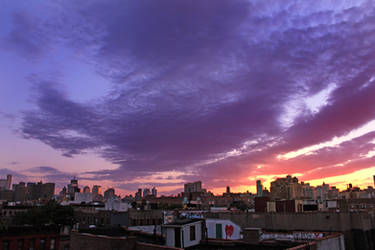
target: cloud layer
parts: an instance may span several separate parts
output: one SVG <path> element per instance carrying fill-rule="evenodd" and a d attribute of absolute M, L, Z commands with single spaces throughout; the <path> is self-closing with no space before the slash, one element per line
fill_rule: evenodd
<path fill-rule="evenodd" d="M 329 140 L 336 136 L 342 136 L 375 118 L 375 64 L 375 8 L 370 1 L 337 4 L 333 1 L 315 1 L 313 5 L 304 1 L 297 1 L 287 4 L 281 0 L 268 2 L 260 1 L 182 1 L 166 0 L 155 2 L 141 1 L 87 1 L 77 6 L 70 2 L 58 2 L 44 8 L 55 11 L 41 21 L 21 12 L 15 15 L 13 28 L 8 38 L 15 50 L 28 57 L 42 58 L 52 56 L 55 50 L 62 48 L 73 51 L 82 60 L 95 67 L 96 73 L 112 82 L 112 90 L 100 99 L 83 103 L 72 99 L 61 86 L 70 84 L 56 79 L 45 80 L 41 75 L 34 79 L 36 109 L 24 112 L 22 132 L 25 137 L 39 140 L 60 151 L 68 157 L 94 150 L 98 155 L 119 166 L 116 170 L 93 171 L 94 178 L 132 183 L 138 178 L 176 171 L 187 173 L 174 178 L 181 181 L 201 179 L 210 187 L 222 187 L 226 185 L 249 185 L 248 176 L 264 174 L 303 173 L 310 179 L 316 178 L 321 168 L 328 168 L 327 176 L 342 174 L 372 166 L 372 159 L 364 159 L 362 155 L 372 150 L 373 135 L 367 135 L 358 142 L 348 142 L 336 147 L 319 150 L 310 155 L 304 155 L 288 160 L 276 159 L 277 155 Z M 319 110 L 311 110 L 303 100 L 329 88 L 335 85 L 326 100 L 316 100 Z M 38 47 L 26 41 L 40 33 L 44 35 L 38 39 Z M 335 165 L 352 160 L 338 169 Z M 83 88 L 90 88 L 90 83 L 82 82 Z"/>

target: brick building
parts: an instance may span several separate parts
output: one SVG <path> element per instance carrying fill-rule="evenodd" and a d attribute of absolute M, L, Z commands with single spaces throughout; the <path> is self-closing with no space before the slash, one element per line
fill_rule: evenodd
<path fill-rule="evenodd" d="M 52 250 L 59 249 L 59 231 L 57 227 L 53 226 L 46 226 L 37 228 L 30 226 L 13 226 L 6 229 L 0 229 L 0 249 L 6 250 L 27 249 L 47 249 Z"/>

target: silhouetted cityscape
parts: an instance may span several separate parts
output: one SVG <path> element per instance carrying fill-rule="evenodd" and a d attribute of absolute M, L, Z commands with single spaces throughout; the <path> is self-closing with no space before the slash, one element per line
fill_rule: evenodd
<path fill-rule="evenodd" d="M 315 187 L 300 181 L 295 177 L 289 175 L 272 181 L 269 189 L 264 188 L 260 179 L 255 182 L 257 193 L 232 193 L 228 185 L 223 195 L 215 195 L 204 187 L 203 183 L 199 181 L 184 184 L 183 192 L 169 196 L 157 196 L 157 187 L 138 189 L 134 195 L 117 196 L 114 188 L 108 188 L 103 192 L 101 185 L 80 186 L 78 179 L 74 178 L 55 195 L 55 183 L 24 183 L 12 184 L 12 175 L 7 175 L 5 179 L 0 179 L 1 223 L 2 227 L 7 227 L 5 239 L 10 227 L 15 229 L 11 239 L 3 241 L 3 249 L 12 249 L 11 246 L 38 246 L 42 249 L 48 245 L 52 249 L 57 249 L 58 245 L 64 249 L 83 249 L 85 244 L 110 244 L 99 235 L 117 236 L 136 235 L 133 241 L 124 237 L 121 244 L 134 244 L 143 249 L 143 242 L 155 244 L 153 248 L 162 250 L 164 245 L 171 247 L 197 247 L 197 249 L 209 249 L 213 247 L 228 249 L 246 249 L 250 247 L 265 249 L 292 248 L 298 246 L 305 250 L 307 246 L 322 244 L 325 240 L 342 249 L 346 246 L 356 248 L 372 244 L 371 236 L 367 236 L 375 226 L 373 218 L 375 210 L 375 191 L 373 185 L 363 190 L 348 183 L 347 189 L 341 191 L 335 187 L 324 183 Z M 192 234 L 187 238 L 176 238 L 176 233 L 184 230 Z M 24 235 L 17 230 L 30 230 L 31 236 Z M 233 239 L 235 243 L 217 242 L 221 239 Z M 39 213 L 44 213 L 45 221 L 35 218 Z M 355 237 L 362 237 L 362 241 L 357 241 Z M 58 217 L 64 222 L 56 222 Z M 283 220 L 289 221 L 294 223 L 284 223 Z M 88 241 L 88 233 L 92 235 Z"/>

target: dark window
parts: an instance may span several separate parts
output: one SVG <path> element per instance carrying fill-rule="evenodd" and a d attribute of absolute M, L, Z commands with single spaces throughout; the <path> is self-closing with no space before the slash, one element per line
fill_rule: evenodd
<path fill-rule="evenodd" d="M 23 239 L 19 239 L 18 241 L 17 239 L 17 249 L 19 250 L 23 250 L 24 244 L 24 240 Z"/>
<path fill-rule="evenodd" d="M 175 232 L 174 231 L 175 235 L 175 247 L 180 248 L 181 246 L 181 228 L 174 228 Z"/>
<path fill-rule="evenodd" d="M 69 250 L 69 245 L 64 245 L 64 250 Z"/>
<path fill-rule="evenodd" d="M 5 241 L 5 239 L 2 243 L 2 247 L 4 247 L 1 249 L 5 250 L 9 250 L 10 248 L 10 241 Z"/>
<path fill-rule="evenodd" d="M 216 224 L 216 238 L 218 239 L 222 239 L 222 224 Z"/>
<path fill-rule="evenodd" d="M 56 248 L 56 239 L 55 238 L 51 238 L 50 241 L 50 250 L 55 250 Z"/>
<path fill-rule="evenodd" d="M 190 241 L 194 241 L 196 239 L 195 234 L 196 229 L 195 231 L 195 225 L 191 225 L 193 226 L 190 226 Z"/>
<path fill-rule="evenodd" d="M 46 240 L 47 239 L 43 238 L 41 239 L 40 240 L 40 250 L 45 250 L 46 248 Z"/>
<path fill-rule="evenodd" d="M 29 242 L 29 250 L 34 250 L 35 248 L 35 239 L 30 239 Z"/>

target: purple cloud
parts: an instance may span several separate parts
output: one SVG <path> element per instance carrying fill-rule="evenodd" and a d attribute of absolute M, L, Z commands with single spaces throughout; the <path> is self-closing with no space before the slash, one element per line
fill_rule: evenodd
<path fill-rule="evenodd" d="M 302 0 L 286 5 L 276 0 L 272 6 L 258 1 L 201 1 L 197 2 L 165 0 L 161 2 L 140 1 L 110 2 L 90 1 L 77 6 L 67 2 L 56 5 L 58 17 L 37 26 L 49 36 L 60 37 L 59 45 L 78 52 L 81 58 L 94 65 L 97 73 L 112 81 L 114 89 L 101 99 L 85 103 L 76 102 L 61 90 L 57 81 L 38 81 L 36 89 L 36 110 L 24 112 L 22 132 L 25 137 L 39 140 L 71 157 L 92 150 L 109 161 L 118 165 L 119 169 L 90 172 L 97 178 L 118 181 L 131 180 L 135 177 L 176 170 L 190 172 L 180 180 L 201 178 L 212 186 L 224 186 L 227 182 L 245 184 L 249 173 L 260 163 L 271 163 L 291 171 L 295 169 L 274 161 L 276 155 L 341 136 L 375 118 L 373 77 L 375 73 L 374 60 L 374 8 L 369 1 L 351 6 L 335 6 L 319 1 L 310 9 Z M 332 83 L 336 86 L 325 105 L 315 114 L 307 106 L 293 107 L 293 100 L 301 100 L 320 92 Z M 19 25 L 15 25 L 10 37 L 17 37 L 26 26 L 20 17 Z M 292 108 L 290 125 L 282 124 L 287 108 Z M 333 164 L 335 155 L 326 156 L 327 163 Z M 354 145 L 350 149 L 356 153 L 362 148 Z M 31 45 L 20 43 L 14 45 L 23 48 Z M 328 153 L 323 150 L 317 153 L 324 155 Z"/>

